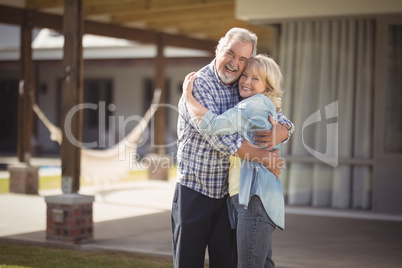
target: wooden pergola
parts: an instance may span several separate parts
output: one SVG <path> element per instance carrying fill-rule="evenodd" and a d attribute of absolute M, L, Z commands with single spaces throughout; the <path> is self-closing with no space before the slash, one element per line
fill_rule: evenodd
<path fill-rule="evenodd" d="M 62 91 L 62 120 L 73 106 L 82 103 L 83 93 L 83 77 L 82 36 L 87 33 L 131 40 L 146 44 L 157 44 L 157 50 L 154 87 L 162 89 L 161 103 L 165 102 L 163 91 L 165 78 L 165 62 L 163 52 L 165 46 L 170 46 L 205 50 L 214 52 L 218 40 L 232 27 L 243 27 L 254 31 L 259 37 L 260 50 L 269 51 L 272 43 L 271 38 L 275 32 L 274 28 L 253 25 L 235 18 L 235 0 L 73 0 L 36 0 L 14 1 L 0 0 L 0 23 L 20 25 L 21 29 L 20 62 L 21 78 L 19 104 L 18 127 L 18 157 L 20 162 L 28 162 L 31 149 L 30 139 L 33 127 L 33 116 L 30 97 L 35 91 L 34 85 L 32 55 L 32 28 L 49 28 L 62 33 L 65 37 L 63 65 L 64 71 L 64 77 Z M 70 185 L 63 191 L 76 193 L 79 189 L 80 161 L 80 149 L 69 142 L 63 130 L 63 142 L 61 148 L 61 154 L 63 185 Z M 155 140 L 157 144 L 164 144 L 165 114 L 161 109 L 155 116 L 156 120 Z M 78 112 L 73 119 L 71 130 L 77 140 L 81 140 L 82 134 L 82 113 Z"/>
<path fill-rule="evenodd" d="M 19 25 L 21 29 L 20 60 L 20 79 L 18 109 L 18 145 L 17 152 L 20 163 L 18 167 L 10 168 L 10 188 L 23 186 L 25 193 L 37 193 L 38 169 L 29 165 L 33 127 L 32 96 L 35 96 L 34 67 L 32 56 L 32 28 L 50 28 L 64 35 L 63 61 L 62 66 L 64 74 L 62 82 L 61 122 L 62 138 L 61 149 L 62 195 L 44 197 L 47 204 L 47 218 L 46 239 L 68 243 L 77 243 L 93 240 L 92 204 L 95 197 L 78 194 L 80 186 L 81 148 L 72 143 L 66 133 L 73 135 L 75 140 L 82 141 L 83 117 L 82 109 L 75 113 L 67 131 L 64 123 L 69 111 L 83 102 L 83 55 L 82 38 L 85 33 L 126 39 L 146 44 L 156 44 L 157 48 L 154 85 L 162 90 L 160 102 L 165 104 L 165 67 L 164 48 L 168 46 L 206 50 L 213 53 L 218 40 L 232 27 L 244 27 L 253 31 L 260 37 L 259 44 L 271 45 L 270 40 L 273 30 L 267 27 L 253 26 L 235 18 L 235 0 L 63 0 L 22 0 L 18 1 L 0 0 L 0 23 Z M 154 137 L 157 145 L 165 145 L 165 112 L 160 108 L 155 115 Z M 163 149 L 154 153 L 164 154 Z"/>

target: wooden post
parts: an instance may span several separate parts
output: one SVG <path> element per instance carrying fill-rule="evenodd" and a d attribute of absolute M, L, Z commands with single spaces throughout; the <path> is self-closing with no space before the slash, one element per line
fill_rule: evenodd
<path fill-rule="evenodd" d="M 166 154 L 165 142 L 166 118 L 166 108 L 160 105 L 155 115 L 153 131 L 154 137 L 153 143 L 152 154 L 148 155 L 150 166 L 148 169 L 149 179 L 164 180 L 168 180 L 168 170 L 170 161 L 168 156 Z M 161 94 L 160 103 L 164 105 L 167 101 L 166 99 L 167 91 L 166 85 L 165 64 L 164 49 L 166 41 L 166 36 L 162 33 L 158 33 L 157 38 L 157 54 L 155 62 L 155 88 L 159 88 L 162 90 Z"/>
<path fill-rule="evenodd" d="M 19 86 L 18 116 L 18 138 L 17 153 L 19 162 L 28 163 L 31 155 L 31 138 L 33 130 L 33 114 L 31 97 L 34 93 L 33 62 L 32 64 L 32 50 L 31 45 L 32 41 L 33 13 L 29 11 L 24 11 L 23 23 L 21 29 L 20 61 L 21 78 Z"/>
<path fill-rule="evenodd" d="M 20 64 L 20 69 L 21 79 L 19 85 L 18 114 L 18 137 L 17 152 L 19 164 L 7 166 L 10 174 L 10 181 L 9 190 L 14 193 L 29 194 L 38 194 L 38 168 L 30 165 L 31 149 L 31 139 L 33 132 L 33 119 L 32 100 L 31 98 L 34 94 L 34 78 L 33 73 L 32 50 L 31 46 L 32 40 L 33 17 L 33 13 L 29 11 L 24 11 L 23 15 L 23 19 L 21 27 Z"/>
<path fill-rule="evenodd" d="M 159 33 L 157 37 L 157 54 L 155 64 L 155 88 L 160 88 L 162 91 L 160 101 L 161 105 L 166 103 L 166 92 L 165 83 L 166 77 L 165 70 L 166 66 L 165 62 L 166 62 L 164 55 L 165 39 L 163 33 Z M 158 154 L 165 154 L 166 150 L 164 147 L 165 143 L 166 116 L 166 108 L 160 106 L 155 114 L 154 136 L 155 134 L 155 147 L 153 151 Z"/>
<path fill-rule="evenodd" d="M 82 107 L 78 106 L 83 103 L 83 50 L 82 46 L 83 26 L 83 0 L 64 0 L 64 11 L 63 28 L 65 40 L 63 61 L 64 75 L 62 90 L 62 128 L 63 138 L 61 146 L 62 180 L 62 195 L 50 196 L 44 197 L 47 204 L 47 218 L 46 239 L 66 243 L 81 243 L 93 240 L 93 206 L 94 196 L 87 196 L 78 194 L 80 183 L 80 172 L 82 133 L 82 122 L 83 114 Z"/>
<path fill-rule="evenodd" d="M 80 172 L 81 150 L 83 113 L 82 109 L 77 109 L 78 105 L 83 103 L 83 50 L 82 46 L 83 26 L 83 0 L 64 0 L 64 7 L 63 31 L 65 40 L 64 45 L 63 65 L 64 71 L 64 77 L 62 85 L 62 129 L 63 137 L 61 147 L 62 179 L 62 188 L 64 194 L 77 193 L 80 186 Z"/>

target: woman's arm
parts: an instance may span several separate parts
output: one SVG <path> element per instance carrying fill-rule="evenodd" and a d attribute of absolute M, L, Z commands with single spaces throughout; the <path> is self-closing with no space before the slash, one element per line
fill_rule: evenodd
<path fill-rule="evenodd" d="M 190 112 L 196 119 L 200 131 L 208 135 L 230 135 L 235 133 L 247 131 L 253 128 L 262 129 L 270 128 L 271 126 L 267 121 L 268 114 L 264 114 L 264 110 L 268 113 L 267 106 L 261 101 L 257 101 L 253 98 L 249 98 L 247 101 L 243 101 L 234 107 L 219 115 L 215 114 L 200 103 L 193 95 L 193 84 L 198 75 L 193 72 L 186 76 L 183 85 L 183 97 L 186 102 L 187 107 Z M 272 107 L 268 110 L 272 116 L 275 112 L 273 103 L 271 103 Z"/>
<path fill-rule="evenodd" d="M 193 83 L 197 76 L 195 72 L 188 74 L 185 79 L 183 86 L 183 96 L 186 101 L 188 109 L 189 109 L 196 119 L 199 124 L 202 118 L 208 110 L 208 109 L 198 102 L 194 97 L 192 93 L 193 89 Z"/>
<path fill-rule="evenodd" d="M 184 120 L 186 123 L 178 127 L 183 127 L 187 128 L 187 123 L 189 128 L 185 130 L 186 135 L 201 135 L 208 143 L 214 149 L 228 156 L 233 154 L 240 148 L 244 138 L 236 132 L 232 135 L 216 136 L 209 135 L 199 129 L 199 125 L 189 109 L 184 97 L 183 95 L 179 102 L 179 120 Z M 221 96 L 215 97 L 214 92 L 217 86 L 210 83 L 210 79 L 207 75 L 199 74 L 197 72 L 198 78 L 194 80 L 193 89 L 193 96 L 200 104 L 209 110 L 209 112 L 218 112 Z"/>

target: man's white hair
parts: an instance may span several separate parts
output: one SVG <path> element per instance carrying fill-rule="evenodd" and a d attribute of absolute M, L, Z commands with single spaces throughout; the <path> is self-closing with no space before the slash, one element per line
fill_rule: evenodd
<path fill-rule="evenodd" d="M 257 46 L 257 41 L 258 39 L 256 35 L 252 32 L 246 29 L 236 27 L 231 29 L 227 32 L 225 36 L 220 39 L 216 49 L 216 53 L 218 53 L 223 48 L 229 44 L 232 40 L 238 41 L 244 43 L 251 43 L 253 48 L 252 55 L 251 54 L 252 57 L 256 56 Z"/>

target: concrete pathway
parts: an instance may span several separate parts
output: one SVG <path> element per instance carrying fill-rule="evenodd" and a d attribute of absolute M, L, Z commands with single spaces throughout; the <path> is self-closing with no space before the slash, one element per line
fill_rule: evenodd
<path fill-rule="evenodd" d="M 274 234 L 274 259 L 278 268 L 317 267 L 402 267 L 402 216 L 380 215 L 369 212 L 344 211 L 321 209 L 287 207 L 285 231 L 276 230 Z M 94 241 L 90 243 L 79 245 L 81 249 L 99 249 L 118 250 L 150 254 L 171 257 L 171 242 L 170 209 L 175 183 L 158 181 L 139 181 L 139 182 L 111 185 L 106 188 L 82 188 L 80 194 L 95 195 L 94 210 Z M 52 244 L 45 240 L 46 216 L 46 205 L 44 201 L 44 196 L 49 195 L 60 194 L 60 191 L 41 191 L 39 196 L 34 196 L 15 194 L 0 194 L 0 240 L 30 243 L 41 243 Z"/>

